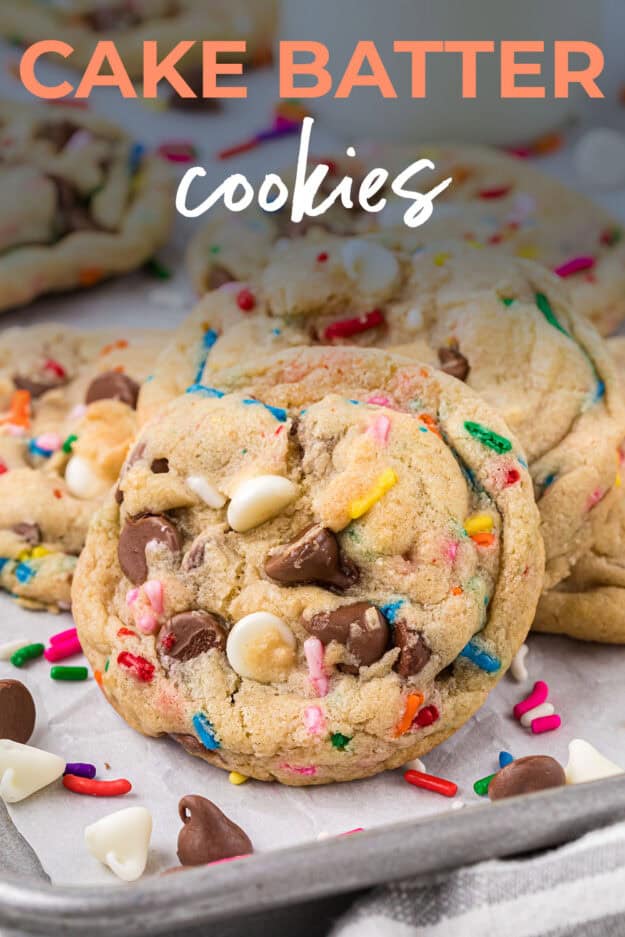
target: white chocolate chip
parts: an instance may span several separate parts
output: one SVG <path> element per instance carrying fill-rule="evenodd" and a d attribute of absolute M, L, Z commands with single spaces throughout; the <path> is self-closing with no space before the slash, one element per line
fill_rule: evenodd
<path fill-rule="evenodd" d="M 140 878 L 146 867 L 152 830 L 152 816 L 145 807 L 132 807 L 111 814 L 85 828 L 84 835 L 86 845 L 91 855 L 108 867 L 123 881 L 132 882 Z"/>
<path fill-rule="evenodd" d="M 227 519 L 231 528 L 239 533 L 243 533 L 257 527 L 277 515 L 298 496 L 299 490 L 297 486 L 288 479 L 281 476 L 271 475 L 264 475 L 249 479 L 241 484 L 234 494 L 228 509 Z"/>
<path fill-rule="evenodd" d="M 263 683 L 280 682 L 286 678 L 295 661 L 296 638 L 290 628 L 278 617 L 268 612 L 261 611 L 247 615 L 235 624 L 228 635 L 226 652 L 229 663 L 233 670 L 243 677 Z"/>
<path fill-rule="evenodd" d="M 13 641 L 0 645 L 0 661 L 5 661 L 9 660 L 13 654 L 22 648 L 28 645 L 29 641 L 25 640 Z"/>
<path fill-rule="evenodd" d="M 574 159 L 577 172 L 584 182 L 608 189 L 616 189 L 622 187 L 625 183 L 625 134 L 610 128 L 594 128 L 586 133 L 578 142 L 574 151 Z"/>
<path fill-rule="evenodd" d="M 206 478 L 199 476 L 192 476 L 187 478 L 186 483 L 189 488 L 203 501 L 210 507 L 214 509 L 221 509 L 225 504 L 227 499 Z"/>
<path fill-rule="evenodd" d="M 6 803 L 11 804 L 19 802 L 52 783 L 63 775 L 65 768 L 65 760 L 58 756 L 30 746 L 3 739 L 0 743 L 0 797 Z"/>
<path fill-rule="evenodd" d="M 569 759 L 565 769 L 566 784 L 575 784 L 612 777 L 623 773 L 624 769 L 613 763 L 596 750 L 590 743 L 581 739 L 573 739 L 569 745 Z"/>
<path fill-rule="evenodd" d="M 521 716 L 520 722 L 525 727 L 530 727 L 533 720 L 539 718 L 552 715 L 554 714 L 555 710 L 554 706 L 548 702 L 538 705 Z"/>
<path fill-rule="evenodd" d="M 525 663 L 525 659 L 529 653 L 529 649 L 527 645 L 523 644 L 515 656 L 510 667 L 510 673 L 514 680 L 518 682 L 524 682 L 528 676 L 528 671 Z"/>
<path fill-rule="evenodd" d="M 65 482 L 70 493 L 77 498 L 89 500 L 103 496 L 110 487 L 110 483 L 95 472 L 88 461 L 80 456 L 73 456 L 67 464 L 65 472 Z"/>
<path fill-rule="evenodd" d="M 343 265 L 350 279 L 357 283 L 360 291 L 373 299 L 384 299 L 396 282 L 399 274 L 399 264 L 395 255 L 385 248 L 375 242 L 356 239 L 346 241 L 342 249 L 342 259 Z"/>

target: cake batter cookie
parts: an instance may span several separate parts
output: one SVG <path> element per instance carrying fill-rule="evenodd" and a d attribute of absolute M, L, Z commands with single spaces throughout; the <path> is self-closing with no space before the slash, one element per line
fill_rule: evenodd
<path fill-rule="evenodd" d="M 445 252 L 426 248 L 408 260 L 367 239 L 346 239 L 327 234 L 319 241 L 304 239 L 277 246 L 256 285 L 228 284 L 205 298 L 158 361 L 154 381 L 143 389 L 139 416 L 146 419 L 170 399 L 197 382 L 229 391 L 241 389 L 270 403 L 273 398 L 273 376 L 267 357 L 285 347 L 315 344 L 357 344 L 395 348 L 417 360 L 428 361 L 464 381 L 500 411 L 526 449 L 542 519 L 542 530 L 547 552 L 546 589 L 565 579 L 578 559 L 592 547 L 593 519 L 616 484 L 616 451 L 622 440 L 623 404 L 614 366 L 604 343 L 589 324 L 572 310 L 568 285 L 531 261 L 515 260 L 496 250 L 484 251 L 447 241 Z"/>
<path fill-rule="evenodd" d="M 158 333 L 133 333 L 123 340 L 103 333 L 80 333 L 63 326 L 50 325 L 4 331 L 0 336 L 0 585 L 28 607 L 54 609 L 69 608 L 71 579 L 93 513 L 115 481 L 136 430 L 136 403 L 140 382 L 148 376 L 162 339 Z"/>
<path fill-rule="evenodd" d="M 224 769 L 296 786 L 367 777 L 424 753 L 453 733 L 481 704 L 509 665 L 531 622 L 543 577 L 543 552 L 531 483 L 519 446 L 500 416 L 464 385 L 431 368 L 376 350 L 307 348 L 286 354 L 285 370 L 275 369 L 275 406 L 244 395 L 199 388 L 175 400 L 140 436 L 117 488 L 95 518 L 74 580 L 73 609 L 82 643 L 107 698 L 130 725 L 148 735 L 170 734 L 190 752 Z"/>
<path fill-rule="evenodd" d="M 289 222 L 290 204 L 274 215 L 252 208 L 234 218 L 229 212 L 213 213 L 189 247 L 188 268 L 197 291 L 203 293 L 228 279 L 245 280 L 258 275 L 271 257 L 271 246 L 277 239 L 303 232 L 308 237 L 318 237 L 324 228 L 337 233 L 367 234 L 408 255 L 427 246 L 444 251 L 447 240 L 464 240 L 486 251 L 495 247 L 515 257 L 536 260 L 567 280 L 575 310 L 590 318 L 602 333 L 610 334 L 625 317 L 625 241 L 623 227 L 603 208 L 539 170 L 534 164 L 483 146 L 422 145 L 416 150 L 383 146 L 370 148 L 363 160 L 329 160 L 330 172 L 326 185 L 333 188 L 346 173 L 356 180 L 353 211 L 335 205 L 327 214 L 294 227 Z M 403 225 L 403 216 L 410 203 L 394 196 L 391 190 L 382 193 L 389 203 L 379 214 L 366 213 L 358 207 L 357 185 L 371 167 L 384 167 L 392 176 L 418 158 L 430 158 L 436 167 L 435 172 L 425 171 L 414 180 L 416 190 L 428 191 L 451 175 L 454 183 L 435 201 L 433 217 L 424 225 L 413 230 Z"/>
<path fill-rule="evenodd" d="M 247 40 L 248 58 L 264 62 L 270 55 L 277 17 L 276 0 L 214 0 L 208 5 L 202 0 L 43 0 L 25 0 L 20 4 L 4 3 L 0 6 L 0 34 L 6 38 L 28 45 L 57 35 L 75 49 L 66 64 L 83 69 L 88 65 L 98 40 L 113 40 L 126 69 L 132 78 L 141 78 L 143 71 L 143 42 L 148 39 L 157 41 L 161 56 L 180 42 L 197 39 L 197 46 L 183 61 L 200 60 L 201 40 Z"/>
<path fill-rule="evenodd" d="M 0 310 L 18 306 L 46 293 L 89 286 L 140 267 L 167 239 L 173 215 L 174 196 L 169 171 L 164 161 L 146 153 L 120 129 L 88 113 L 72 109 L 32 106 L 3 101 L 0 105 L 0 200 L 3 207 L 3 222 L 0 232 Z"/>
<path fill-rule="evenodd" d="M 565 634 L 583 640 L 625 644 L 625 492 L 623 488 L 623 468 L 625 464 L 625 442 L 618 449 L 618 486 L 601 511 L 597 513 L 593 527 L 594 537 L 592 548 L 577 563 L 570 576 L 555 589 L 549 591 L 542 597 L 534 626 L 535 630 Z M 608 343 L 618 365 L 625 390 L 625 338 L 615 338 Z"/>

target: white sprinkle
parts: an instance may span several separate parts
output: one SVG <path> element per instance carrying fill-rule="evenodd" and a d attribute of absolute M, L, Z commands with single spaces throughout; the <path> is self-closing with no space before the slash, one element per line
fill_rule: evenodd
<path fill-rule="evenodd" d="M 418 330 L 422 328 L 424 323 L 423 311 L 418 307 L 412 307 L 407 314 L 406 319 L 407 325 L 411 328 Z"/>
<path fill-rule="evenodd" d="M 555 710 L 554 706 L 550 702 L 546 702 L 535 707 L 522 715 L 520 721 L 523 726 L 530 728 L 533 720 L 554 714 Z"/>
<path fill-rule="evenodd" d="M 528 646 L 525 643 L 519 650 L 513 660 L 510 669 L 510 673 L 514 680 L 520 683 L 528 679 L 528 671 L 525 664 L 525 660 L 529 652 Z"/>
<path fill-rule="evenodd" d="M 415 758 L 405 764 L 402 769 L 404 771 L 408 770 L 412 770 L 417 771 L 423 773 L 427 773 L 424 763 L 419 759 Z"/>
<path fill-rule="evenodd" d="M 10 660 L 11 656 L 19 650 L 30 643 L 26 640 L 17 640 L 0 645 L 0 661 L 5 661 Z"/>
<path fill-rule="evenodd" d="M 451 810 L 458 810 L 464 807 L 465 805 L 464 801 L 460 798 L 456 798 L 452 800 L 451 805 Z"/>
<path fill-rule="evenodd" d="M 216 509 L 222 508 L 226 502 L 226 497 L 206 479 L 200 476 L 192 476 L 187 478 L 186 483 L 189 488 L 203 501 L 210 507 Z"/>

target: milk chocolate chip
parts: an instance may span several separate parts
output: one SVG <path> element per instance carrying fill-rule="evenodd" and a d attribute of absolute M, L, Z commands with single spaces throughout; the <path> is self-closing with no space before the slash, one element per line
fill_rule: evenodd
<path fill-rule="evenodd" d="M 343 592 L 359 579 L 359 571 L 353 564 L 341 557 L 338 541 L 334 533 L 329 529 L 316 524 L 299 533 L 291 542 L 270 552 L 265 562 L 265 572 L 272 579 L 283 584 L 288 585 L 315 582 Z"/>
<path fill-rule="evenodd" d="M 13 532 L 22 539 L 32 546 L 35 546 L 41 543 L 41 531 L 38 525 L 33 523 L 22 522 L 17 524 L 12 527 Z"/>
<path fill-rule="evenodd" d="M 176 660 L 186 662 L 214 648 L 224 651 L 226 646 L 226 639 L 227 635 L 224 620 L 219 616 L 213 613 L 200 611 L 186 611 L 178 614 L 171 619 L 168 630 L 163 639 L 163 643 L 168 656 Z"/>
<path fill-rule="evenodd" d="M 26 686 L 19 681 L 7 679 L 0 681 L 0 739 L 8 739 L 23 744 L 28 742 L 34 730 L 36 718 L 36 708 L 32 697 Z"/>
<path fill-rule="evenodd" d="M 446 373 L 462 381 L 466 381 L 470 371 L 470 366 L 466 357 L 460 353 L 459 349 L 452 347 L 442 347 L 438 349 L 438 356 L 440 364 L 440 369 Z"/>
<path fill-rule="evenodd" d="M 179 804 L 179 815 L 184 825 L 179 835 L 177 853 L 180 863 L 184 866 L 197 866 L 228 858 L 250 854 L 254 851 L 251 841 L 242 829 L 230 820 L 210 801 L 200 795 L 189 795 L 182 798 Z"/>
<path fill-rule="evenodd" d="M 121 568 L 126 577 L 135 585 L 141 585 L 147 580 L 148 570 L 146 555 L 146 548 L 149 543 L 154 542 L 162 544 L 174 554 L 179 553 L 182 547 L 182 543 L 180 535 L 174 524 L 162 515 L 141 515 L 135 518 L 128 518 L 120 535 L 118 546 L 118 557 Z"/>
<path fill-rule="evenodd" d="M 151 465 L 151 469 L 152 473 L 157 474 L 165 474 L 169 472 L 169 462 L 167 458 L 160 458 L 152 461 Z"/>
<path fill-rule="evenodd" d="M 395 624 L 393 637 L 395 646 L 400 648 L 400 654 L 394 666 L 395 670 L 403 677 L 413 676 L 421 672 L 428 662 L 431 656 L 431 651 L 422 635 L 410 630 L 406 622 L 399 619 Z"/>
<path fill-rule="evenodd" d="M 110 399 L 118 399 L 135 410 L 139 392 L 139 385 L 125 374 L 115 371 L 108 371 L 97 376 L 91 383 L 86 393 L 85 403 L 90 404 L 99 400 Z"/>
<path fill-rule="evenodd" d="M 389 627 L 386 619 L 377 607 L 366 601 L 340 607 L 334 611 L 317 613 L 309 622 L 304 622 L 304 626 L 310 634 L 318 638 L 325 645 L 333 641 L 343 644 L 358 663 L 357 667 L 347 664 L 339 664 L 339 669 L 349 673 L 357 673 L 360 666 L 368 666 L 380 659 L 386 651 L 389 641 Z"/>
<path fill-rule="evenodd" d="M 548 756 L 527 756 L 514 761 L 497 773 L 491 781 L 488 790 L 488 796 L 493 801 L 527 793 L 534 792 L 565 785 L 566 781 L 564 769 L 556 760 Z"/>
<path fill-rule="evenodd" d="M 12 379 L 14 385 L 17 390 L 25 390 L 29 392 L 32 399 L 37 399 L 49 391 L 64 385 L 67 381 L 63 379 L 38 380 L 23 375 L 15 374 Z"/>

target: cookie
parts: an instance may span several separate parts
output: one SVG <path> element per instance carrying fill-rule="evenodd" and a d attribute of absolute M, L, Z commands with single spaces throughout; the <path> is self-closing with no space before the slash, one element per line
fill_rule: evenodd
<path fill-rule="evenodd" d="M 133 333 L 122 339 L 102 333 L 76 332 L 64 326 L 47 325 L 5 330 L 0 336 L 0 585 L 28 607 L 56 609 L 69 607 L 71 580 L 91 516 L 116 479 L 137 428 L 135 407 L 140 384 L 148 375 L 163 337 L 158 333 Z"/>
<path fill-rule="evenodd" d="M 356 344 L 390 347 L 440 367 L 465 382 L 500 410 L 526 450 L 540 510 L 547 555 L 546 589 L 565 579 L 578 559 L 592 547 L 593 520 L 616 484 L 616 451 L 622 440 L 623 402 L 610 354 L 590 324 L 573 311 L 568 285 L 531 261 L 515 260 L 497 250 L 484 251 L 449 241 L 444 252 L 427 248 L 408 259 L 365 239 L 347 239 L 327 234 L 320 240 L 301 239 L 277 246 L 256 284 L 228 284 L 205 298 L 157 362 L 154 381 L 142 390 L 140 418 L 145 419 L 191 384 L 199 383 L 229 391 L 241 389 L 267 402 L 275 401 L 274 376 L 265 359 L 283 348 L 314 344 Z"/>
<path fill-rule="evenodd" d="M 109 277 L 123 274 L 142 266 L 167 239 L 173 216 L 173 189 L 167 165 L 159 158 L 147 154 L 120 129 L 87 112 L 4 102 L 0 104 L 0 197 L 5 218 L 0 235 L 0 310 L 18 306 L 46 293 L 91 286 Z"/>
<path fill-rule="evenodd" d="M 540 171 L 535 165 L 484 146 L 423 145 L 416 150 L 383 146 L 370 148 L 363 160 L 325 160 L 331 169 L 324 188 L 331 190 L 347 173 L 355 179 L 353 211 L 346 210 L 340 202 L 319 218 L 307 219 L 299 226 L 289 224 L 290 202 L 282 211 L 272 214 L 251 208 L 238 215 L 215 211 L 190 244 L 187 262 L 190 275 L 199 294 L 219 286 L 227 279 L 241 281 L 256 277 L 271 258 L 272 246 L 279 238 L 298 235 L 323 239 L 323 232 L 366 234 L 397 250 L 410 254 L 425 247 L 444 252 L 448 240 L 463 240 L 483 250 L 499 249 L 514 257 L 536 260 L 566 278 L 576 310 L 591 319 L 602 333 L 610 334 L 625 317 L 625 243 L 622 226 L 603 208 Z M 453 183 L 434 203 L 434 216 L 424 225 L 413 230 L 403 225 L 403 216 L 410 203 L 395 196 L 390 189 L 381 193 L 388 201 L 381 213 L 366 213 L 358 207 L 357 187 L 370 167 L 385 167 L 392 176 L 418 158 L 430 158 L 437 169 L 417 175 L 415 188 L 426 192 L 451 175 Z"/>
<path fill-rule="evenodd" d="M 569 577 L 541 598 L 534 626 L 535 630 L 564 634 L 582 640 L 610 643 L 625 643 L 625 493 L 622 485 L 625 460 L 625 443 L 618 449 L 619 475 L 619 486 L 596 515 L 593 527 L 594 534 L 592 548 L 580 558 Z M 618 366 L 625 386 L 625 338 L 611 339 L 609 344 Z"/>
<path fill-rule="evenodd" d="M 146 39 L 156 40 L 162 54 L 179 43 L 194 39 L 197 47 L 182 61 L 199 60 L 200 40 L 247 40 L 249 59 L 264 61 L 270 53 L 276 22 L 276 0 L 213 0 L 209 7 L 201 0 L 68 0 L 52 0 L 42 3 L 37 0 L 25 0 L 18 5 L 3 3 L 0 8 L 0 35 L 26 45 L 55 36 L 60 36 L 75 49 L 66 64 L 83 69 L 88 65 L 97 42 L 103 40 L 113 40 L 126 69 L 132 78 L 141 78 L 143 71 L 143 44 Z"/>
<path fill-rule="evenodd" d="M 289 383 L 275 370 L 282 405 L 266 405 L 248 396 L 198 389 L 177 399 L 143 430 L 117 489 L 94 519 L 74 580 L 73 609 L 83 649 L 99 674 L 104 695 L 133 728 L 152 736 L 168 733 L 191 752 L 222 768 L 295 786 L 361 778 L 402 764 L 444 740 L 478 708 L 509 665 L 531 622 L 542 583 L 543 552 L 531 483 L 519 446 L 498 414 L 462 384 L 433 369 L 376 350 L 308 348 L 292 353 Z M 155 474 L 154 465 L 167 463 L 167 472 Z"/>

